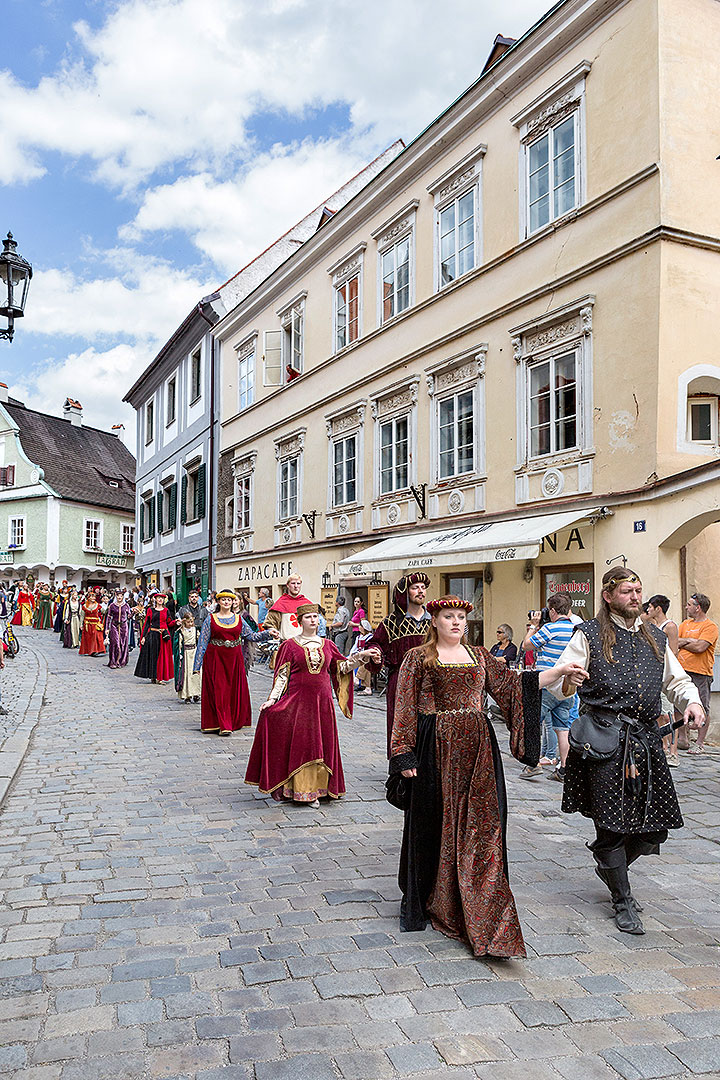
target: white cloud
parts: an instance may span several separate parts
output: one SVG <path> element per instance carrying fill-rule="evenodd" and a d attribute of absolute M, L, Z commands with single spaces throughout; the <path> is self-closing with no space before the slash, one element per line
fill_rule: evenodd
<path fill-rule="evenodd" d="M 61 416 L 65 397 L 71 397 L 83 403 L 84 423 L 109 431 L 115 423 L 125 424 L 124 440 L 131 451 L 135 454 L 135 414 L 133 409 L 122 401 L 123 396 L 152 358 L 152 352 L 140 347 L 121 344 L 102 352 L 93 347 L 61 356 L 49 357 L 38 367 L 9 382 L 9 394 L 31 408 Z"/>
<path fill-rule="evenodd" d="M 24 167 L 37 176 L 43 150 L 92 159 L 100 179 L 129 188 L 146 180 L 160 170 L 181 164 L 186 171 L 224 174 L 229 162 L 247 159 L 254 149 L 246 129 L 251 118 L 263 110 L 282 110 L 301 118 L 310 109 L 343 102 L 349 109 L 355 134 L 371 127 L 377 146 L 400 135 L 411 137 L 478 75 L 497 31 L 518 35 L 544 10 L 543 0 L 515 0 L 499 26 L 495 0 L 450 0 L 440 13 L 433 0 L 367 0 L 363 5 L 343 0 L 299 0 L 258 4 L 251 0 L 130 0 L 117 4 L 99 30 L 78 22 L 73 43 L 79 58 L 28 89 L 9 73 L 0 75 L 0 127 L 4 131 L 0 180 L 18 180 Z"/>

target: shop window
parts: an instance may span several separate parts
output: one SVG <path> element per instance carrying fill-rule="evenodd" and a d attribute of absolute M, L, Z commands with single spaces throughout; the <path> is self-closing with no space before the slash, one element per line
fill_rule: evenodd
<path fill-rule="evenodd" d="M 558 592 L 568 592 L 572 603 L 572 614 L 586 620 L 592 619 L 595 613 L 594 600 L 594 570 L 591 564 L 573 566 L 541 567 L 541 606 L 545 605 L 549 597 Z"/>

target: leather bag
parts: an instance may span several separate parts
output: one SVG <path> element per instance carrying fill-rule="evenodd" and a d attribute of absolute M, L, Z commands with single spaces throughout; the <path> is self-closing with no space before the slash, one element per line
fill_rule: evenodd
<path fill-rule="evenodd" d="M 569 730 L 569 746 L 585 760 L 600 762 L 610 760 L 619 752 L 620 730 L 620 725 L 591 712 L 583 712 L 573 722 Z"/>
<path fill-rule="evenodd" d="M 407 778 L 403 777 L 401 772 L 397 772 L 388 777 L 385 784 L 386 790 L 386 798 L 389 803 L 398 809 L 404 811 L 409 808 L 410 798 L 410 785 L 411 781 Z"/>

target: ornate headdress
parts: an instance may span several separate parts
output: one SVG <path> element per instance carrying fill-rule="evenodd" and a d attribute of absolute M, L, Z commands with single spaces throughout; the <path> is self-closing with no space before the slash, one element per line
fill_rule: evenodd
<path fill-rule="evenodd" d="M 432 615 L 437 615 L 441 610 L 450 609 L 461 610 L 469 614 L 473 609 L 473 603 L 454 596 L 447 596 L 439 599 L 430 601 L 426 606 L 428 612 Z"/>
<path fill-rule="evenodd" d="M 393 591 L 393 607 L 403 615 L 407 613 L 409 588 L 413 585 L 422 584 L 428 587 L 430 584 L 430 578 L 423 572 L 413 572 L 402 577 L 396 584 Z"/>

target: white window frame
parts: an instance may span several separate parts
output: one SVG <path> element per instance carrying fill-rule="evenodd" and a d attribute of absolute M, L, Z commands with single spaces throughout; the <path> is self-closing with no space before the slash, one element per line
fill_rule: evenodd
<path fill-rule="evenodd" d="M 188 361 L 188 404 L 192 406 L 202 399 L 203 385 L 203 364 L 202 347 L 198 346 L 190 355 Z M 198 393 L 193 396 L 193 392 L 195 389 L 195 379 L 196 361 L 197 363 L 197 385 Z"/>
<path fill-rule="evenodd" d="M 718 427 L 719 399 L 717 395 L 707 394 L 692 394 L 687 396 L 687 441 L 695 447 L 700 447 L 712 449 L 718 445 Z M 710 406 L 711 435 L 709 440 L 696 439 L 692 438 L 692 408 L 696 405 L 706 405 Z"/>
<path fill-rule="evenodd" d="M 412 419 L 410 411 L 406 410 L 391 416 L 381 418 L 378 423 L 378 451 L 377 474 L 378 493 L 380 497 L 394 495 L 400 492 L 407 491 L 412 483 Z M 396 432 L 397 424 L 403 420 L 406 424 L 407 459 L 405 466 L 407 473 L 407 483 L 396 486 L 394 475 L 398 468 L 395 451 L 397 444 Z M 392 425 L 394 438 L 392 443 L 393 451 L 393 458 L 391 469 L 393 476 L 393 486 L 383 491 L 383 472 L 382 453 L 383 445 L 382 438 L 383 428 Z"/>
<path fill-rule="evenodd" d="M 262 358 L 263 376 L 263 386 L 272 387 L 279 387 L 284 385 L 284 370 L 282 360 L 282 331 L 278 329 L 263 331 L 263 354 Z M 270 363 L 271 359 L 277 362 Z"/>
<path fill-rule="evenodd" d="M 287 374 L 288 364 L 300 375 L 304 372 L 305 318 L 305 303 L 307 296 L 307 291 L 302 291 L 277 311 L 281 326 L 281 379 L 279 385 L 287 385 L 289 381 Z M 296 348 L 296 337 L 299 344 Z"/>
<path fill-rule="evenodd" d="M 16 550 L 25 550 L 27 541 L 26 515 L 14 515 L 8 518 L 8 548 Z M 13 538 L 13 531 L 17 532 L 19 523 L 20 543 L 16 542 Z"/>
<path fill-rule="evenodd" d="M 277 463 L 276 480 L 276 525 L 284 525 L 290 522 L 297 521 L 302 514 L 303 470 L 304 452 L 306 428 L 302 428 L 284 435 L 275 440 L 275 454 Z M 291 461 L 296 462 L 296 504 L 294 513 L 289 513 L 290 506 L 283 504 L 282 490 L 284 481 L 284 471 L 289 470 Z"/>
<path fill-rule="evenodd" d="M 154 398 L 145 403 L 145 447 L 154 444 L 156 419 L 155 412 L 155 400 Z"/>
<path fill-rule="evenodd" d="M 122 553 L 128 555 L 134 554 L 135 550 L 135 530 L 136 528 L 134 524 L 122 523 L 122 536 L 121 541 L 122 549 Z"/>
<path fill-rule="evenodd" d="M 576 343 L 545 352 L 533 358 L 526 366 L 526 395 L 525 400 L 528 462 L 535 463 L 551 460 L 557 457 L 575 453 L 580 450 L 582 438 L 581 432 L 582 386 L 581 349 L 580 343 Z M 575 424 L 575 440 L 572 446 L 561 447 L 557 446 L 557 433 L 562 420 L 557 414 L 558 389 L 554 385 L 556 372 L 555 365 L 571 356 L 574 362 Z M 549 429 L 550 443 L 549 450 L 542 452 L 533 452 L 532 397 L 532 378 L 535 371 L 547 365 L 549 371 L 548 388 L 549 413 L 547 424 Z"/>
<path fill-rule="evenodd" d="M 364 255 L 367 245 L 363 242 L 355 247 L 329 268 L 327 273 L 331 275 L 333 292 L 332 301 L 332 351 L 334 355 L 360 339 L 362 335 L 363 291 L 364 267 Z M 357 290 L 357 337 L 352 341 L 348 341 L 342 346 L 338 344 L 339 328 L 338 307 L 340 290 L 349 284 L 353 279 L 357 279 L 358 283 Z"/>
<path fill-rule="evenodd" d="M 588 295 L 511 330 L 513 354 L 516 362 L 516 429 L 517 459 L 516 474 L 528 471 L 543 470 L 556 461 L 565 463 L 594 455 L 592 331 L 594 296 Z M 534 364 L 550 357 L 562 355 L 577 349 L 576 374 L 576 448 L 531 457 L 529 400 L 530 370 Z"/>
<path fill-rule="evenodd" d="M 384 326 L 409 311 L 415 304 L 416 255 L 415 248 L 416 216 L 419 200 L 415 199 L 406 204 L 372 234 L 377 244 L 377 326 Z M 400 311 L 396 311 L 385 320 L 384 316 L 384 303 L 383 286 L 384 280 L 383 257 L 406 239 L 408 243 L 408 305 Z"/>
<path fill-rule="evenodd" d="M 254 332 L 235 346 L 236 354 L 238 389 L 238 412 L 242 412 L 253 404 L 255 400 L 256 365 L 257 355 L 257 345 L 258 333 Z"/>
<path fill-rule="evenodd" d="M 472 387 L 466 387 L 453 393 L 439 395 L 436 402 L 435 421 L 437 428 L 435 471 L 438 483 L 445 483 L 456 479 L 474 475 L 476 471 L 477 417 L 477 408 L 476 397 Z M 471 405 L 471 415 L 472 429 L 470 445 L 471 458 L 470 467 L 465 469 L 459 469 L 459 446 L 457 440 L 459 421 L 457 413 L 459 397 L 469 397 Z M 453 470 L 446 475 L 442 475 L 442 460 L 443 456 L 441 434 L 441 415 L 444 405 L 449 402 L 453 402 L 453 417 L 451 426 L 453 431 L 453 445 L 452 449 L 453 463 Z"/>
<path fill-rule="evenodd" d="M 427 189 L 433 195 L 435 216 L 434 223 L 434 288 L 436 292 L 449 287 L 482 264 L 483 258 L 482 242 L 482 162 L 487 149 L 486 144 L 480 144 L 430 184 Z M 457 274 L 453 280 L 443 285 L 441 267 L 442 262 L 441 249 L 441 216 L 448 208 L 470 192 L 473 191 L 474 213 L 473 227 L 474 257 L 473 265 L 462 274 Z"/>
<path fill-rule="evenodd" d="M 577 211 L 586 200 L 586 117 L 585 100 L 586 80 L 592 66 L 592 62 L 584 60 L 512 118 L 511 122 L 518 130 L 520 138 L 519 155 L 519 235 L 521 240 L 537 235 L 550 228 L 556 222 Z M 529 174 L 530 148 L 547 135 L 550 144 L 552 140 L 552 132 L 571 116 L 574 117 L 575 156 L 574 187 L 574 201 L 572 207 L 555 216 L 553 204 L 549 220 L 531 231 L 530 225 Z M 550 197 L 553 201 L 554 187 L 550 177 Z"/>
<path fill-rule="evenodd" d="M 257 456 L 257 452 L 253 451 L 234 458 L 231 464 L 233 475 L 232 513 L 229 525 L 229 534 L 234 536 L 251 533 L 254 528 L 254 494 L 255 490 L 254 475 Z M 238 519 L 238 510 L 242 503 L 243 497 L 242 490 L 246 480 L 248 482 L 249 490 L 249 504 L 247 522 L 241 523 Z"/>
<path fill-rule="evenodd" d="M 166 381 L 166 409 L 165 426 L 170 427 L 177 422 L 177 374 L 175 373 Z M 172 417 L 169 416 L 171 402 L 172 404 Z"/>
<path fill-rule="evenodd" d="M 360 434 L 358 430 L 337 433 L 330 441 L 330 475 L 329 479 L 330 491 L 330 506 L 334 509 L 342 507 L 353 506 L 362 501 L 359 497 Z M 354 444 L 354 475 L 352 479 L 354 486 L 354 495 L 351 499 L 347 497 L 348 478 L 346 474 L 347 458 L 343 458 L 342 462 L 343 468 L 343 477 L 341 481 L 342 494 L 344 497 L 339 500 L 336 497 L 335 468 L 335 457 L 336 447 L 345 444 L 351 440 Z"/>
<path fill-rule="evenodd" d="M 104 524 L 102 519 L 85 518 L 83 522 L 83 551 L 87 552 L 102 551 L 104 538 Z M 89 531 L 91 527 L 96 535 L 96 539 L 94 544 L 89 536 Z"/>
<path fill-rule="evenodd" d="M 253 473 L 248 473 L 244 475 L 236 477 L 234 487 L 233 504 L 234 508 L 233 513 L 234 517 L 233 528 L 234 534 L 240 534 L 252 530 L 253 524 L 252 520 L 253 500 Z"/>
<path fill-rule="evenodd" d="M 299 517 L 300 495 L 299 487 L 301 454 L 296 454 L 282 459 L 278 465 L 278 500 L 277 519 L 279 523 L 295 520 Z M 294 466 L 295 475 L 294 479 L 295 483 L 294 510 L 291 504 L 291 498 L 289 494 L 285 500 L 283 494 L 283 485 L 290 485 L 292 466 Z"/>
<path fill-rule="evenodd" d="M 691 440 L 690 401 L 697 401 L 701 398 L 720 398 L 720 365 L 704 364 L 695 364 L 679 374 L 677 382 L 677 403 L 676 444 L 678 452 L 700 456 L 707 456 L 712 449 L 712 444 Z M 718 431 L 718 441 L 715 446 L 720 446 L 720 431 Z"/>

